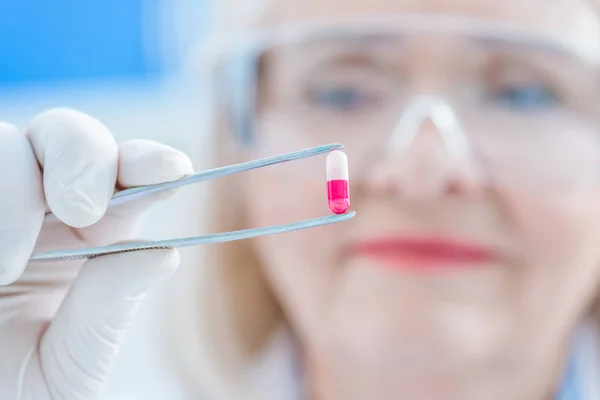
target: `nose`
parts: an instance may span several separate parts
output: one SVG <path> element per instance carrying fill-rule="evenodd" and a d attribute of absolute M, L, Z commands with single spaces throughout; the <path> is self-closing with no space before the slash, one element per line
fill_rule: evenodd
<path fill-rule="evenodd" d="M 436 96 L 422 96 L 412 101 L 401 116 L 389 141 L 383 157 L 377 161 L 369 181 L 374 189 L 408 200 L 430 200 L 437 197 L 452 194 L 472 195 L 479 192 L 482 187 L 481 166 L 476 162 L 473 150 L 454 110 L 446 101 Z"/>

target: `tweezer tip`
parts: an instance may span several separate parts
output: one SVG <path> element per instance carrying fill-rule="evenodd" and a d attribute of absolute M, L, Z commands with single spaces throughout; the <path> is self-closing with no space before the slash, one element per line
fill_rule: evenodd
<path fill-rule="evenodd" d="M 346 221 L 352 219 L 356 214 L 356 212 L 355 211 L 351 211 L 343 214 L 340 214 L 338 215 L 342 221 Z"/>

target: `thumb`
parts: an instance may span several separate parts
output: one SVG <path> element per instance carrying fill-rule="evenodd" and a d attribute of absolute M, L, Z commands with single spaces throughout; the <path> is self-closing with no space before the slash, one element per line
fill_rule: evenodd
<path fill-rule="evenodd" d="M 83 267 L 78 277 L 57 313 L 55 318 L 40 342 L 39 353 L 39 372 L 41 380 L 34 381 L 47 383 L 47 398 L 66 398 L 76 400 L 93 400 L 101 397 L 107 384 L 111 370 L 126 332 L 147 292 L 171 275 L 179 264 L 179 255 L 176 249 L 154 249 L 99 257 L 89 260 Z M 26 383 L 25 387 L 35 387 Z"/>

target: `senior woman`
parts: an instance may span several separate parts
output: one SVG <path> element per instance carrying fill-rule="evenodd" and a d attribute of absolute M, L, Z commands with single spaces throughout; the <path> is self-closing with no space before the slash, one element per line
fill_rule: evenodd
<path fill-rule="evenodd" d="M 208 247 L 206 265 L 186 270 L 186 280 L 171 282 L 175 301 L 162 309 L 168 355 L 160 365 L 165 388 L 179 388 L 169 398 L 351 399 L 563 400 L 598 399 L 598 317 L 596 309 L 600 273 L 600 14 L 587 0 L 396 0 L 344 1 L 333 0 L 221 3 L 221 24 L 234 39 L 224 42 L 214 70 L 216 161 L 221 165 L 332 142 L 344 143 L 350 163 L 352 207 L 358 214 L 350 223 Z M 22 191 L 28 209 L 14 205 L 2 244 L 2 311 L 0 389 L 4 399 L 101 399 L 108 384 L 110 398 L 121 398 L 112 383 L 127 379 L 131 371 L 153 368 L 145 362 L 120 360 L 115 376 L 110 374 L 119 346 L 144 294 L 173 271 L 179 261 L 175 251 L 157 250 L 96 258 L 82 266 L 74 262 L 53 266 L 30 263 L 18 281 L 41 228 L 36 248 L 104 243 L 131 238 L 133 225 L 118 208 L 104 212 L 113 189 L 177 179 L 192 169 L 183 154 L 153 142 L 133 141 L 117 146 L 101 123 L 73 111 L 57 110 L 40 115 L 28 129 L 28 140 L 6 125 L 2 149 L 11 147 L 11 175 L 1 179 L 5 188 Z M 323 161 L 311 159 L 223 179 L 213 186 L 212 229 L 221 231 L 289 222 L 325 214 Z M 142 384 L 129 387 L 122 398 L 166 398 Z M 52 210 L 60 219 L 41 226 L 45 208 Z"/>

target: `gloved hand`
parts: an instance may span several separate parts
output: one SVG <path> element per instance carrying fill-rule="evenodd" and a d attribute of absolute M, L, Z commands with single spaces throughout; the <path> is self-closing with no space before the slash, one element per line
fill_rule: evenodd
<path fill-rule="evenodd" d="M 151 250 L 98 257 L 89 261 L 27 262 L 34 251 L 97 246 L 135 239 L 136 229 L 152 204 L 166 196 L 160 194 L 107 209 L 107 203 L 116 189 L 175 180 L 193 171 L 189 158 L 182 153 L 159 143 L 139 140 L 125 142 L 119 146 L 105 126 L 91 117 L 73 110 L 55 109 L 44 113 L 35 118 L 25 133 L 8 124 L 0 123 L 0 397 L 4 400 L 94 400 L 102 397 L 114 361 L 128 327 L 146 293 L 170 275 L 178 267 L 179 257 L 176 250 Z M 44 221 L 44 213 L 51 210 L 58 219 Z"/>

